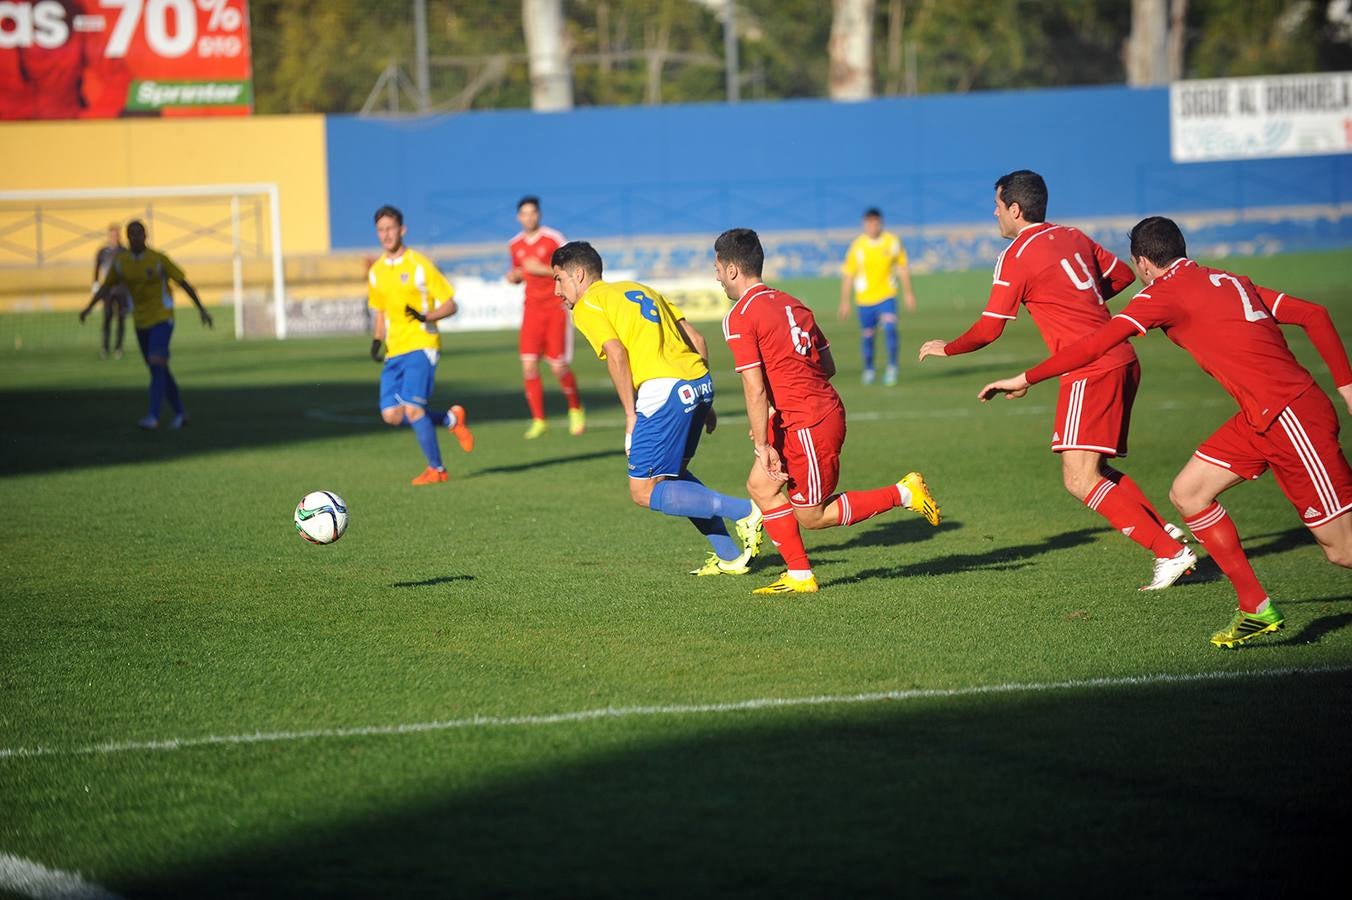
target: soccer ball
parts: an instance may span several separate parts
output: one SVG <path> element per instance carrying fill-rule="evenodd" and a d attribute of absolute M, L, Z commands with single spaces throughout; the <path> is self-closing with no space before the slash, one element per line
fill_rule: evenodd
<path fill-rule="evenodd" d="M 307 541 L 317 544 L 331 544 L 341 538 L 347 529 L 349 517 L 347 506 L 340 496 L 330 491 L 315 491 L 304 496 L 295 509 L 294 520 L 296 531 Z"/>

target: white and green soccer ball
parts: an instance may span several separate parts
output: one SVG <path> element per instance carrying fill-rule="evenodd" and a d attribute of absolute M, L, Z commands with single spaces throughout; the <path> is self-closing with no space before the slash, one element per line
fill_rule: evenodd
<path fill-rule="evenodd" d="M 294 520 L 296 531 L 307 541 L 317 544 L 331 544 L 341 538 L 347 529 L 349 516 L 346 504 L 336 493 L 329 491 L 315 491 L 304 496 L 295 509 Z"/>

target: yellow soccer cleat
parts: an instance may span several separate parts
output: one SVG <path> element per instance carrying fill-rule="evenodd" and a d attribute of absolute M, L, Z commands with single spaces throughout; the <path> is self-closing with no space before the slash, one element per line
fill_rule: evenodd
<path fill-rule="evenodd" d="M 733 560 L 722 560 L 715 552 L 710 551 L 709 556 L 701 567 L 690 572 L 691 575 L 699 576 L 726 575 L 743 575 L 749 572 L 746 555 L 744 554 Z"/>
<path fill-rule="evenodd" d="M 1226 628 L 1212 635 L 1210 642 L 1215 646 L 1223 648 L 1232 648 L 1255 637 L 1280 630 L 1284 624 L 1284 619 L 1276 606 L 1269 601 L 1268 609 L 1263 612 L 1248 612 L 1237 610 L 1235 616 Z"/>
<path fill-rule="evenodd" d="M 758 556 L 764 539 L 764 533 L 762 523 L 762 512 L 754 502 L 751 505 L 751 512 L 745 517 L 735 520 L 735 529 L 737 537 L 742 542 L 743 557 L 748 561 Z"/>
<path fill-rule="evenodd" d="M 768 586 L 756 589 L 752 593 L 757 594 L 800 593 L 813 593 L 818 591 L 818 585 L 814 575 L 810 574 L 804 579 L 798 579 L 785 572 L 781 577 Z"/>
<path fill-rule="evenodd" d="M 920 473 L 913 471 L 904 476 L 896 485 L 910 494 L 910 502 L 906 504 L 907 508 L 919 514 L 931 525 L 938 526 L 942 521 L 941 510 L 934 498 Z"/>
<path fill-rule="evenodd" d="M 547 433 L 548 429 L 548 424 L 546 420 L 542 419 L 533 419 L 530 426 L 524 434 L 524 439 L 529 440 L 538 439 Z"/>
<path fill-rule="evenodd" d="M 586 420 L 585 409 L 579 406 L 578 408 L 568 410 L 569 431 L 570 435 L 577 436 L 585 433 L 586 427 Z"/>

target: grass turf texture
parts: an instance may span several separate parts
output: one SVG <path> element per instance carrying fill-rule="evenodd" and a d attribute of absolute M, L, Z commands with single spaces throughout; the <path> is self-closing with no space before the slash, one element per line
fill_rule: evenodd
<path fill-rule="evenodd" d="M 922 340 L 957 335 L 980 311 L 990 278 L 982 272 L 917 277 L 922 312 L 903 317 L 902 385 L 860 387 L 856 324 L 835 322 L 835 281 L 785 283 L 817 308 L 842 370 L 837 379 L 851 417 L 841 487 L 882 486 L 914 467 L 924 471 L 946 512 L 938 531 L 904 511 L 806 537 L 823 590 L 813 597 L 751 597 L 780 570 L 772 551 L 749 577 L 688 578 L 706 548 L 689 524 L 637 509 L 627 499 L 618 408 L 600 362 L 577 359 L 592 430 L 570 439 L 547 375 L 554 431 L 526 443 L 514 334 L 448 336 L 436 399 L 468 407 L 479 443 L 467 457 L 443 434 L 450 484 L 414 489 L 407 482 L 423 465 L 410 431 L 381 427 L 374 412 L 377 373 L 360 338 L 234 344 L 227 321 L 209 333 L 181 314 L 172 362 L 194 420 L 183 432 L 139 433 L 146 377 L 139 359 L 97 361 L 95 329 L 34 317 L 0 323 L 38 335 L 19 350 L 1 333 L 0 540 L 0 748 L 77 748 L 109 742 L 553 713 L 589 709 L 1146 675 L 1352 666 L 1352 578 L 1325 561 L 1270 477 L 1225 495 L 1258 572 L 1287 614 L 1287 630 L 1232 652 L 1213 649 L 1205 639 L 1228 620 L 1234 595 L 1212 566 L 1164 594 L 1138 595 L 1151 560 L 1064 492 L 1048 442 L 1055 386 L 1037 386 L 1024 401 L 976 403 L 977 388 L 1043 357 L 1042 342 L 1024 317 L 981 354 L 914 364 Z M 1351 675 L 1326 674 L 917 699 L 859 705 L 682 715 L 103 754 L 0 757 L 0 852 L 75 871 L 128 896 L 874 894 L 1245 894 L 1315 886 L 1348 823 Z M 1125 470 L 1166 510 L 1168 483 L 1196 444 L 1233 412 L 1233 402 L 1160 333 L 1135 342 L 1145 368 Z M 739 388 L 714 323 L 708 323 L 722 426 L 703 442 L 693 470 L 712 486 L 736 494 L 750 462 Z M 1352 325 L 1351 253 L 1231 261 L 1257 281 L 1328 304 L 1345 336 Z M 291 507 L 307 490 L 337 490 L 353 510 L 349 534 L 333 547 L 308 546 L 291 531 Z M 1291 346 L 1327 389 L 1327 371 L 1297 330 Z"/>

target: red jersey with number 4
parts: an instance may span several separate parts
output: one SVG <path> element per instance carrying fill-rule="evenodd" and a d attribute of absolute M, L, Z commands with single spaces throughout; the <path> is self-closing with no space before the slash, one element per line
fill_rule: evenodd
<path fill-rule="evenodd" d="M 567 242 L 562 234 L 551 228 L 541 226 L 533 237 L 529 237 L 523 232 L 516 235 L 509 243 L 513 269 L 521 270 L 526 259 L 534 259 L 549 268 L 554 251 Z M 544 308 L 553 310 L 560 307 L 561 301 L 554 293 L 553 275 L 535 275 L 523 270 L 525 290 L 525 306 L 527 310 Z"/>
<path fill-rule="evenodd" d="M 1076 228 L 1043 222 L 1022 230 L 996 261 L 992 291 L 982 316 L 1013 320 L 1021 304 L 1026 306 L 1052 354 L 1096 330 L 1111 318 L 1104 303 L 1136 279 L 1128 266 Z M 1137 358 L 1129 344 L 1123 343 L 1092 363 L 1065 376 L 1075 379 L 1108 371 L 1132 363 Z"/>
<path fill-rule="evenodd" d="M 786 431 L 814 426 L 833 411 L 843 408 L 821 355 L 829 345 L 816 323 L 812 311 L 795 297 L 758 283 L 752 287 L 735 303 L 724 319 L 723 334 L 733 354 L 735 369 L 739 372 L 759 366 L 763 367 L 769 401 L 778 413 L 781 427 Z"/>
<path fill-rule="evenodd" d="M 1249 425 L 1263 432 L 1293 399 L 1314 383 L 1312 375 L 1294 358 L 1277 323 L 1275 312 L 1285 295 L 1253 284 L 1247 277 L 1200 265 L 1190 259 L 1181 259 L 1129 302 L 1119 315 L 1143 334 L 1151 328 L 1160 328 L 1172 342 L 1184 349 L 1237 400 Z"/>

